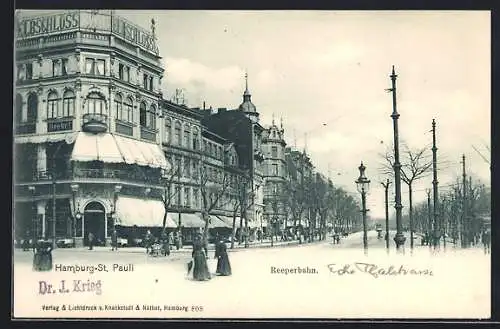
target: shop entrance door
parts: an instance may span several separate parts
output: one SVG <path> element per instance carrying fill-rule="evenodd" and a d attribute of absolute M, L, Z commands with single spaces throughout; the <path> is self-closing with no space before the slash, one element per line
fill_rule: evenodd
<path fill-rule="evenodd" d="M 94 246 L 101 246 L 105 245 L 105 211 L 104 207 L 101 203 L 97 202 L 91 202 L 85 207 L 84 214 L 84 245 L 88 247 L 88 236 L 91 231 L 94 236 Z"/>

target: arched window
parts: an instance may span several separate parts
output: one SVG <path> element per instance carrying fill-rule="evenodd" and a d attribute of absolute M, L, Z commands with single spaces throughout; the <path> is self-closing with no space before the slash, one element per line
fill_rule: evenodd
<path fill-rule="evenodd" d="M 167 143 L 171 143 L 171 132 L 172 134 L 171 119 L 169 118 L 165 118 L 165 142 Z"/>
<path fill-rule="evenodd" d="M 176 145 L 181 145 L 181 126 L 180 122 L 176 121 L 175 126 L 175 141 L 174 141 Z"/>
<path fill-rule="evenodd" d="M 49 119 L 53 118 L 57 118 L 58 98 L 58 96 L 56 92 L 55 91 L 51 91 L 48 96 L 47 101 L 47 118 Z"/>
<path fill-rule="evenodd" d="M 62 117 L 70 117 L 74 115 L 75 104 L 75 100 L 76 98 L 74 92 L 70 90 L 65 91 L 65 92 L 63 96 L 63 100 Z"/>
<path fill-rule="evenodd" d="M 156 107 L 153 105 L 151 105 L 147 114 L 147 120 L 146 122 L 148 127 L 152 129 L 156 129 Z"/>
<path fill-rule="evenodd" d="M 122 118 L 122 120 L 129 122 L 133 122 L 133 101 L 131 97 L 127 97 L 124 103 L 124 115 Z"/>
<path fill-rule="evenodd" d="M 105 101 L 104 97 L 97 93 L 93 92 L 88 95 L 86 101 L 87 105 L 86 106 L 86 110 L 88 114 L 104 114 L 105 112 Z"/>
<path fill-rule="evenodd" d="M 23 99 L 21 95 L 20 94 L 16 94 L 15 109 L 16 107 L 15 116 L 15 122 L 20 123 L 22 120 L 23 102 Z"/>
<path fill-rule="evenodd" d="M 31 93 L 28 97 L 27 116 L 28 121 L 33 122 L 37 120 L 38 106 L 38 97 L 35 93 Z"/>
<path fill-rule="evenodd" d="M 192 144 L 193 150 L 197 150 L 198 148 L 198 139 L 199 137 L 198 132 L 198 128 L 195 126 L 193 129 L 193 133 Z"/>
<path fill-rule="evenodd" d="M 183 136 L 184 140 L 184 147 L 189 148 L 191 146 L 190 143 L 190 133 L 191 135 L 190 126 L 187 124 L 185 125 L 184 126 Z"/>
<path fill-rule="evenodd" d="M 141 103 L 140 106 L 140 126 L 145 127 L 147 126 L 146 121 L 147 123 L 146 119 L 147 115 L 146 110 L 146 105 L 145 103 Z"/>
<path fill-rule="evenodd" d="M 115 110 L 115 119 L 124 121 L 123 120 L 123 109 L 122 98 L 121 94 L 116 94 L 114 98 Z"/>

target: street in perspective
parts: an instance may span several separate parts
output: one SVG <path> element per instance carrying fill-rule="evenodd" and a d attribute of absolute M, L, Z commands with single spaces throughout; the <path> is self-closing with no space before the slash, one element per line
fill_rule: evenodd
<path fill-rule="evenodd" d="M 13 183 L 13 317 L 298 318 L 490 318 L 491 172 L 490 147 L 489 12 L 397 12 L 163 11 L 87 10 L 20 10 L 16 11 Z"/>

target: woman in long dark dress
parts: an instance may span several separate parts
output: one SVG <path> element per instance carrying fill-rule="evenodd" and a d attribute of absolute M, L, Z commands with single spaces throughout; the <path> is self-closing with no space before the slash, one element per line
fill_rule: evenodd
<path fill-rule="evenodd" d="M 192 255 L 194 264 L 193 271 L 193 279 L 199 281 L 211 280 L 211 276 L 209 272 L 206 256 L 204 249 L 204 245 L 201 236 L 197 236 L 193 242 L 193 250 Z"/>
<path fill-rule="evenodd" d="M 52 270 L 53 263 L 52 260 L 52 247 L 51 242 L 43 241 L 37 243 L 34 250 L 33 269 L 35 271 L 48 271 Z"/>
<path fill-rule="evenodd" d="M 217 243 L 215 253 L 215 258 L 219 259 L 218 260 L 217 263 L 216 274 L 218 274 L 222 276 L 228 276 L 232 274 L 231 270 L 231 266 L 229 260 L 227 252 L 227 247 L 225 243 L 221 240 L 220 239 Z"/>

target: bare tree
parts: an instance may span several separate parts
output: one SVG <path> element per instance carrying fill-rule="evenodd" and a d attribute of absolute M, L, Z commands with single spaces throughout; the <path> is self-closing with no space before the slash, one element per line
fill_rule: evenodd
<path fill-rule="evenodd" d="M 232 225 L 232 231 L 231 248 L 234 248 L 234 242 L 236 234 L 236 218 L 239 212 L 240 214 L 240 232 L 243 228 L 243 222 L 246 211 L 250 209 L 254 203 L 254 200 L 251 189 L 247 186 L 248 178 L 246 173 L 241 173 L 235 177 L 237 177 L 236 181 L 231 184 L 232 196 L 229 201 L 232 207 L 232 216 L 233 220 Z M 242 242 L 240 233 L 239 242 L 240 244 Z"/>
<path fill-rule="evenodd" d="M 162 196 L 162 201 L 164 208 L 164 213 L 162 225 L 162 232 L 165 231 L 168 212 L 173 202 L 178 196 L 178 191 L 172 191 L 174 184 L 178 179 L 180 175 L 180 167 L 172 167 L 167 171 L 165 172 L 162 178 L 164 189 L 164 193 Z"/>
<path fill-rule="evenodd" d="M 409 215 L 410 237 L 410 245 L 413 250 L 414 245 L 413 232 L 414 229 L 413 224 L 413 210 L 412 197 L 413 191 L 412 187 L 414 182 L 424 177 L 428 174 L 433 162 L 431 161 L 427 155 L 429 149 L 426 147 L 418 149 L 412 150 L 406 144 L 402 144 L 403 147 L 401 159 L 401 179 L 407 184 L 409 192 Z M 381 155 L 384 161 L 380 169 L 381 174 L 394 176 L 394 155 L 392 150 L 387 150 L 385 154 Z"/>
<path fill-rule="evenodd" d="M 208 164 L 201 161 L 199 168 L 199 185 L 201 197 L 202 214 L 202 218 L 205 223 L 203 237 L 204 245 L 208 246 L 208 235 L 210 220 L 210 213 L 221 205 L 221 197 L 226 194 L 226 192 L 230 185 L 230 176 L 226 170 L 218 170 L 214 167 L 209 167 Z"/>

